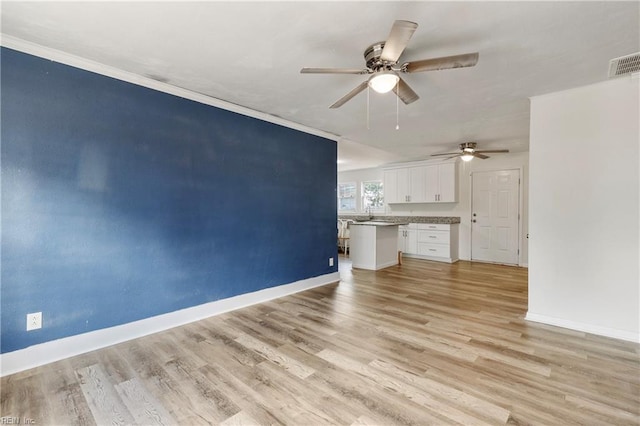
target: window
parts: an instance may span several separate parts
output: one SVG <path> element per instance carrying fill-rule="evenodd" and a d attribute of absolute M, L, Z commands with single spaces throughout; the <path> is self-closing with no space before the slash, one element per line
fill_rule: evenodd
<path fill-rule="evenodd" d="M 338 183 L 338 211 L 356 211 L 356 185 L 353 181 L 349 183 Z"/>
<path fill-rule="evenodd" d="M 364 211 L 380 211 L 384 209 L 384 200 L 383 185 L 382 181 L 366 181 L 362 183 L 362 205 Z"/>

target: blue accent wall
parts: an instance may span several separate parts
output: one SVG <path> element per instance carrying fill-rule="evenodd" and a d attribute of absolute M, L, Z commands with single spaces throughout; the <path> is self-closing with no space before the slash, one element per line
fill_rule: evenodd
<path fill-rule="evenodd" d="M 11 352 L 35 344 L 121 324 L 249 292 L 335 272 L 337 267 L 328 267 L 328 257 L 336 257 L 336 142 L 320 137 L 4 48 L 1 52 L 1 302 L 1 353 Z M 43 329 L 26 332 L 26 313 L 43 311 Z"/>

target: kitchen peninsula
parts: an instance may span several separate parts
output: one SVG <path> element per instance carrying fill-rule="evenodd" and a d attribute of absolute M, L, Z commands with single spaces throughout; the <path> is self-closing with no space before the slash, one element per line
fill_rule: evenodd
<path fill-rule="evenodd" d="M 350 255 L 352 263 L 352 267 L 371 270 L 377 270 L 398 264 L 398 227 L 403 223 L 376 221 L 352 222 L 350 229 L 350 236 L 351 244 Z"/>
<path fill-rule="evenodd" d="M 408 257 L 450 263 L 458 261 L 458 230 L 461 217 L 420 216 L 402 216 L 384 215 L 369 217 L 362 215 L 340 215 L 339 219 L 353 221 L 351 228 L 351 258 L 356 260 L 352 265 L 357 268 L 376 270 L 397 264 L 397 252 L 402 251 L 404 257 Z M 363 248 L 359 249 L 353 246 L 363 242 L 355 243 L 353 231 L 363 233 L 363 230 L 355 230 L 368 223 L 380 223 L 380 226 L 398 225 L 397 230 L 396 247 L 393 251 L 395 257 L 391 257 L 392 248 L 388 247 L 382 252 L 387 253 L 386 262 L 381 262 L 372 261 L 374 253 L 378 252 L 377 239 L 383 236 L 377 234 L 375 239 L 371 238 Z M 363 252 L 369 251 L 368 256 L 363 259 Z M 387 235 L 388 240 L 393 240 L 393 236 Z"/>

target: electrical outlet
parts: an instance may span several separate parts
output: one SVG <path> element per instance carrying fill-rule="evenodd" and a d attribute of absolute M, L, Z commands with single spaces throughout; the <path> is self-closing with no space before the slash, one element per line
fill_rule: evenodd
<path fill-rule="evenodd" d="M 334 266 L 334 258 L 332 257 L 330 258 L 329 259 L 329 266 Z"/>
<path fill-rule="evenodd" d="M 37 313 L 33 313 L 27 314 L 27 322 L 26 326 L 27 331 L 38 329 L 42 328 L 42 312 L 35 312 Z"/>

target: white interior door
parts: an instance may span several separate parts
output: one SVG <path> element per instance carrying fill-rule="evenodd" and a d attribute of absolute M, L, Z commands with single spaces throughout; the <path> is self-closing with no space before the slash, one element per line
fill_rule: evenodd
<path fill-rule="evenodd" d="M 472 172 L 472 188 L 471 259 L 473 260 L 506 264 L 518 264 L 519 256 L 519 193 L 520 187 L 519 170 L 501 170 L 503 171 Z"/>

